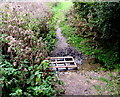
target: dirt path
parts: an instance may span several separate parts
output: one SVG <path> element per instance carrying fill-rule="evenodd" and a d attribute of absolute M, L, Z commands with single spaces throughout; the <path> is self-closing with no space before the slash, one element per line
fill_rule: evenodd
<path fill-rule="evenodd" d="M 76 70 L 76 71 L 58 72 L 58 79 L 63 81 L 64 83 L 65 95 L 99 95 L 96 89 L 95 88 L 96 85 L 98 88 L 102 88 L 104 89 L 106 85 L 106 83 L 102 81 L 98 80 L 96 80 L 100 77 L 104 77 L 102 76 L 106 77 L 105 73 L 103 72 L 104 73 L 98 72 L 94 72 L 93 70 L 89 71 L 80 70 Z M 76 62 L 78 65 L 78 67 L 82 68 L 82 66 L 83 66 L 88 69 L 92 68 L 92 70 L 95 66 L 91 66 L 90 64 L 83 63 L 85 64 L 81 65 L 82 63 L 82 56 L 81 52 L 77 51 L 74 47 L 70 47 L 68 43 L 67 42 L 66 38 L 62 35 L 60 27 L 57 24 L 57 28 L 56 35 L 57 41 L 56 46 L 54 50 L 51 54 L 51 56 L 55 57 L 66 56 L 73 56 L 75 58 Z M 109 92 L 107 91 L 105 91 L 101 94 L 104 95 L 109 95 Z M 98 63 L 96 66 L 97 67 L 98 67 Z"/>
<path fill-rule="evenodd" d="M 59 26 L 57 26 L 56 36 L 57 40 L 56 46 L 53 52 L 53 54 L 60 53 L 61 51 L 66 49 L 67 47 L 68 49 L 68 45 L 66 41 L 66 40 L 65 36 L 64 38 L 61 32 L 61 28 L 60 30 Z"/>
<path fill-rule="evenodd" d="M 63 95 L 102 95 L 100 94 L 105 95 L 110 95 L 110 92 L 106 89 L 106 85 L 107 83 L 101 80 L 99 80 L 97 79 L 103 77 L 109 79 L 111 78 L 104 72 L 100 72 L 88 71 L 81 70 L 83 71 L 65 72 L 61 72 L 57 73 L 59 74 L 59 80 L 62 80 L 64 83 L 63 87 L 65 90 L 65 94 Z M 101 89 L 103 90 L 100 90 Z M 101 91 L 98 91 L 99 90 Z"/>
<path fill-rule="evenodd" d="M 59 76 L 60 81 L 61 80 L 66 84 L 64 85 L 65 91 L 65 95 L 97 95 L 97 93 L 93 86 L 92 85 L 90 78 L 89 80 L 85 75 L 81 75 L 83 74 L 79 72 L 66 72 L 62 74 Z"/>
<path fill-rule="evenodd" d="M 92 94 L 96 94 L 95 88 L 94 90 L 92 86 L 92 85 L 87 82 L 88 80 L 88 78 L 87 78 L 78 71 L 76 72 L 60 72 L 58 73 L 59 77 L 59 79 L 63 81 L 65 83 L 64 87 L 65 91 L 65 95 L 83 95 L 88 94 L 88 95 Z M 73 56 L 77 61 L 75 62 L 79 63 L 80 66 L 81 63 L 81 57 L 82 57 L 81 53 L 77 51 L 74 47 L 70 47 L 68 43 L 67 42 L 66 38 L 62 35 L 60 27 L 57 24 L 57 28 L 56 35 L 57 41 L 54 51 L 52 52 L 52 56 Z"/>
<path fill-rule="evenodd" d="M 66 38 L 62 35 L 60 27 L 57 25 L 56 27 L 57 29 L 56 34 L 57 42 L 55 47 L 52 53 L 51 52 L 51 56 L 55 57 L 66 56 L 73 56 L 71 57 L 75 58 L 76 63 L 78 64 L 82 64 L 82 53 L 78 51 L 73 47 L 70 46 L 67 42 Z"/>

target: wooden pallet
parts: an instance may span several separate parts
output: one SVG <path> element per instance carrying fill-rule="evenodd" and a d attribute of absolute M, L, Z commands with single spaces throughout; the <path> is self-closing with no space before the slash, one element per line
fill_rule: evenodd
<path fill-rule="evenodd" d="M 69 68 L 73 68 L 77 69 L 77 66 L 75 62 L 73 57 L 69 56 L 65 57 L 50 57 L 49 59 L 51 62 L 51 68 L 53 68 L 57 70 L 58 71 L 60 69 L 64 69 L 64 67 L 67 71 Z"/>

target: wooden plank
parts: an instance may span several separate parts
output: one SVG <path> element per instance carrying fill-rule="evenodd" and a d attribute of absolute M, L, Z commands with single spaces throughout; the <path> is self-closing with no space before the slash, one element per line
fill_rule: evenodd
<path fill-rule="evenodd" d="M 58 67 L 58 64 L 56 63 L 56 66 L 53 67 Z M 58 68 L 55 69 L 58 71 Z M 56 62 L 58 61 L 55 59 Z"/>
<path fill-rule="evenodd" d="M 78 66 L 51 66 L 53 67 L 49 67 L 52 68 L 76 68 Z"/>
<path fill-rule="evenodd" d="M 68 57 L 51 57 L 48 59 L 55 59 L 66 58 L 74 58 L 70 56 L 66 56 Z"/>
<path fill-rule="evenodd" d="M 58 61 L 56 62 L 50 62 L 53 63 L 74 63 L 74 61 Z"/>
<path fill-rule="evenodd" d="M 74 62 L 75 66 L 77 66 L 77 64 L 75 62 L 74 58 L 72 58 Z"/>

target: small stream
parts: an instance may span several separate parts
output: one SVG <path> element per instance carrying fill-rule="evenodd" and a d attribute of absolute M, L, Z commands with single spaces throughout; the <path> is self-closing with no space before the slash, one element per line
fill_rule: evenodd
<path fill-rule="evenodd" d="M 57 42 L 55 47 L 51 54 L 51 57 L 55 57 L 68 56 L 72 56 L 75 60 L 78 65 L 82 64 L 82 53 L 76 50 L 76 48 L 70 46 L 67 42 L 66 38 L 62 35 L 60 27 L 57 25 L 56 27 L 57 29 L 56 34 Z"/>

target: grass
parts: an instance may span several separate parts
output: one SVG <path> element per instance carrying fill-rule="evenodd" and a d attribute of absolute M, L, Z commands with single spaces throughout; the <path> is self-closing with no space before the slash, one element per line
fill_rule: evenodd
<path fill-rule="evenodd" d="M 84 43 L 86 41 L 88 41 L 88 39 L 82 39 L 84 38 L 79 35 L 75 34 L 76 30 L 76 29 L 75 27 L 71 27 L 67 22 L 69 21 L 67 21 L 68 17 L 65 17 L 66 13 L 71 9 L 73 5 L 72 2 L 60 2 L 57 6 L 53 8 L 55 13 L 54 18 L 57 20 L 55 21 L 60 20 L 59 27 L 60 25 L 63 35 L 67 38 L 67 42 L 73 46 L 78 50 L 83 52 L 83 53 L 87 55 L 91 55 L 94 54 L 94 47 L 92 50 L 88 43 Z M 82 43 L 83 42 L 83 45 Z"/>
<path fill-rule="evenodd" d="M 62 20 L 59 24 L 59 25 L 61 28 L 62 33 L 66 38 L 68 43 L 75 47 L 76 49 L 80 50 L 81 45 L 80 44 L 83 39 L 81 36 L 75 34 L 74 32 L 76 32 L 76 28 L 72 27 L 66 23 L 68 22 L 64 20 Z"/>
<path fill-rule="evenodd" d="M 97 79 L 106 83 L 106 87 L 104 89 L 100 87 L 96 86 L 95 87 L 96 90 L 100 92 L 98 93 L 102 93 L 104 91 L 108 91 L 110 95 L 118 95 L 118 91 L 119 87 L 118 86 L 118 82 L 115 76 L 114 78 L 112 73 L 107 74 L 111 77 L 113 78 L 111 79 L 109 79 L 105 77 L 100 77 Z"/>
<path fill-rule="evenodd" d="M 86 55 L 90 55 L 94 54 L 95 51 L 93 47 L 93 49 L 90 47 L 88 42 L 85 41 L 90 41 L 88 39 L 84 39 L 82 36 L 75 34 L 76 30 L 77 29 L 70 26 L 65 22 L 67 21 L 61 21 L 59 24 L 61 28 L 63 35 L 67 38 L 67 42 L 73 46 L 78 50 L 81 51 Z"/>
<path fill-rule="evenodd" d="M 67 11 L 68 13 L 68 10 L 72 7 L 73 3 L 71 2 L 60 2 L 60 4 L 59 2 L 57 6 L 53 8 L 55 13 L 55 17 L 59 20 L 64 20 L 64 16 Z"/>
<path fill-rule="evenodd" d="M 93 54 L 94 56 L 94 53 L 98 53 L 99 51 L 100 50 L 95 50 L 94 46 L 90 47 L 89 44 L 89 42 L 85 42 L 90 40 L 84 39 L 79 35 L 77 35 L 73 32 L 76 32 L 76 28 L 75 27 L 71 27 L 67 22 L 67 17 L 65 17 L 65 12 L 66 14 L 71 7 L 72 7 L 72 3 L 71 2 L 67 3 L 69 2 L 64 3 L 66 2 L 62 2 L 60 3 L 55 7 L 54 8 L 55 14 L 55 18 L 59 20 L 60 20 L 59 27 L 60 25 L 63 35 L 67 38 L 67 42 L 76 48 L 81 51 L 85 54 L 87 55 L 91 55 Z M 112 80 L 105 77 L 101 77 L 96 80 L 98 80 L 102 81 L 106 83 L 106 87 L 103 89 L 100 85 L 96 85 L 94 86 L 97 91 L 99 91 L 99 94 L 103 95 L 102 94 L 102 93 L 107 91 L 108 92 L 112 95 L 116 94 L 117 96 L 118 94 L 118 86 L 117 82 L 118 83 L 116 78 L 112 76 L 114 75 L 112 73 L 110 74 L 111 73 L 107 74 L 111 77 L 112 77 Z M 106 69 L 104 68 L 102 68 L 99 70 L 106 71 Z"/>
<path fill-rule="evenodd" d="M 99 85 L 94 85 L 94 87 L 98 92 L 99 95 L 102 95 L 102 87 Z"/>

